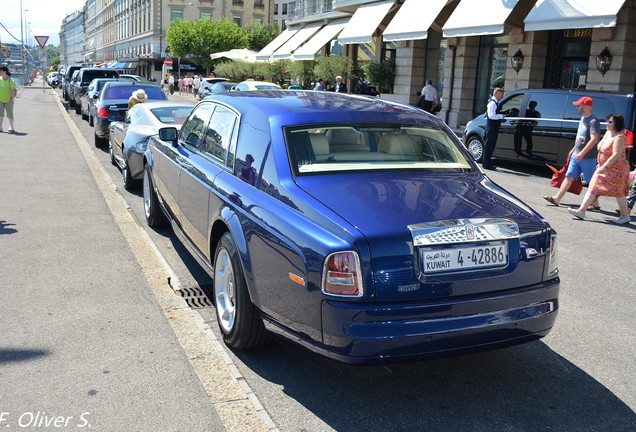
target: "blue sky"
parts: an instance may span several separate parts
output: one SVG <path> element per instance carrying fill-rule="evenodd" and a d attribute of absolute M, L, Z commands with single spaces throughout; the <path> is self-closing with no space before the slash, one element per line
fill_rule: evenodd
<path fill-rule="evenodd" d="M 0 26 L 0 43 L 19 43 L 14 38 L 21 39 L 20 3 L 22 3 L 23 30 L 26 45 L 27 35 L 27 22 L 29 30 L 30 44 L 35 46 L 36 42 L 33 36 L 50 36 L 47 45 L 59 45 L 59 33 L 62 21 L 66 16 L 84 6 L 86 0 L 60 0 L 56 1 L 46 0 L 1 0 L 2 5 L 1 9 L 0 22 L 7 30 Z"/>

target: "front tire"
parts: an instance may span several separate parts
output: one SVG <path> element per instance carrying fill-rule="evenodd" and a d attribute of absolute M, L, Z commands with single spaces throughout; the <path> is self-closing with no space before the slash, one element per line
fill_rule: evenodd
<path fill-rule="evenodd" d="M 139 181 L 133 178 L 128 165 L 126 161 L 123 166 L 122 169 L 122 175 L 124 187 L 128 191 L 136 189 L 139 187 Z"/>
<path fill-rule="evenodd" d="M 158 198 L 154 189 L 148 166 L 144 167 L 143 190 L 143 195 L 144 211 L 147 223 L 150 227 L 157 228 L 165 226 L 167 222 L 166 218 L 159 205 Z"/>
<path fill-rule="evenodd" d="M 484 150 L 484 143 L 482 139 L 477 135 L 471 135 L 467 141 L 467 148 L 470 153 L 475 161 L 481 162 L 483 156 Z"/>
<path fill-rule="evenodd" d="M 266 344 L 269 338 L 261 317 L 250 298 L 234 241 L 230 233 L 225 233 L 218 244 L 214 256 L 214 300 L 218 324 L 223 336 L 224 341 L 228 346 L 238 349 L 250 349 L 257 348 Z"/>

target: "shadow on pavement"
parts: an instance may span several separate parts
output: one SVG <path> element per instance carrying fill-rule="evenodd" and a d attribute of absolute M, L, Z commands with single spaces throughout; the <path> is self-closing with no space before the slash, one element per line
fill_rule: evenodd
<path fill-rule="evenodd" d="M 378 367 L 354 367 L 324 359 L 286 342 L 276 341 L 264 349 L 253 353 L 234 352 L 257 375 L 282 387 L 285 393 L 334 429 L 340 431 L 561 431 L 634 431 L 636 426 L 636 414 L 606 387 L 540 341 L 497 351 L 424 362 Z"/>

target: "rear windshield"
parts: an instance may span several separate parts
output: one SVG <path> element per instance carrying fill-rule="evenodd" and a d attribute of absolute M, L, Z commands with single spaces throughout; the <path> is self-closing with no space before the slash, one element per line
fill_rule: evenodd
<path fill-rule="evenodd" d="M 85 71 L 82 75 L 82 85 L 88 85 L 93 79 L 98 78 L 118 78 L 119 74 L 115 71 L 103 70 L 105 71 Z"/>
<path fill-rule="evenodd" d="M 137 91 L 140 87 L 134 86 L 118 86 L 107 88 L 103 97 L 106 99 L 123 99 L 128 100 L 132 96 L 133 92 Z M 160 87 L 143 87 L 143 89 L 146 93 L 149 99 L 159 100 L 163 100 L 167 99 L 166 95 L 163 92 Z"/>
<path fill-rule="evenodd" d="M 343 172 L 377 170 L 415 170 L 461 172 L 466 172 L 474 170 L 461 150 L 456 140 L 452 139 L 445 130 L 439 129 L 434 126 L 380 124 L 336 124 L 326 125 L 287 128 L 285 133 L 287 147 L 292 167 L 297 175 L 302 175 L 331 172 Z"/>

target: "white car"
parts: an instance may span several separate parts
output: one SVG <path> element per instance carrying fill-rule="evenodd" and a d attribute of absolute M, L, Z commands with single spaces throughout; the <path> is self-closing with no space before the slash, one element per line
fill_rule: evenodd
<path fill-rule="evenodd" d="M 270 90 L 283 89 L 279 85 L 269 82 L 246 80 L 236 85 L 232 91 L 244 91 L 265 90 Z"/>

